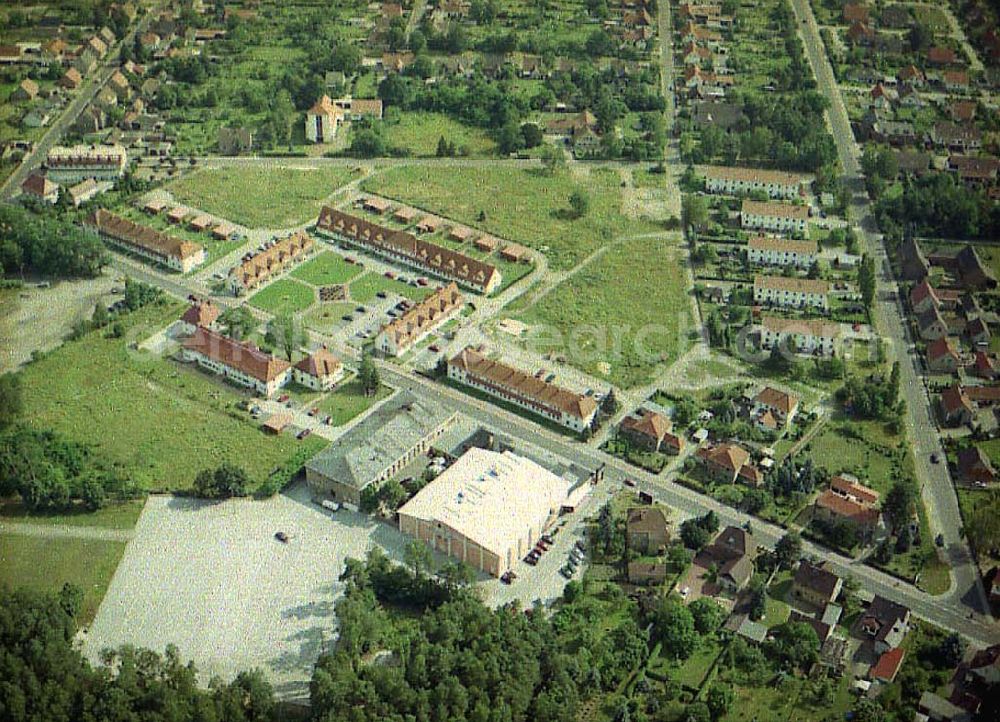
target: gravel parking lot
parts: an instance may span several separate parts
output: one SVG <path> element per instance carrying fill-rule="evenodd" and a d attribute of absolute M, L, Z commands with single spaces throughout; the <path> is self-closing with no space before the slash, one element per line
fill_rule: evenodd
<path fill-rule="evenodd" d="M 183 659 L 193 659 L 204 682 L 217 675 L 229 681 L 240 669 L 264 668 L 280 697 L 288 699 L 306 698 L 312 668 L 323 647 L 335 638 L 334 605 L 344 587 L 338 580 L 346 556 L 362 557 L 373 544 L 385 548 L 390 557 L 401 561 L 406 538 L 389 527 L 345 510 L 332 514 L 309 501 L 308 490 L 302 484 L 268 501 L 234 500 L 216 503 L 169 497 L 150 497 L 84 644 L 86 655 L 96 660 L 101 649 L 128 643 L 161 651 L 169 644 L 176 644 Z M 291 540 L 285 545 L 274 538 L 278 530 L 287 533 Z"/>

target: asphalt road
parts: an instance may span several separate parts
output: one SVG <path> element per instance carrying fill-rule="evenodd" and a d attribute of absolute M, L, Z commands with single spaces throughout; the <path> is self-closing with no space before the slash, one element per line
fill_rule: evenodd
<path fill-rule="evenodd" d="M 900 364 L 901 391 L 907 406 L 906 422 L 915 458 L 916 475 L 934 536 L 943 535 L 947 558 L 952 568 L 952 585 L 948 594 L 938 599 L 964 614 L 989 614 L 989 609 L 979 574 L 969 549 L 962 537 L 962 523 L 956 494 L 946 464 L 930 464 L 930 454 L 944 455 L 916 354 L 910 352 L 912 342 L 898 298 L 898 287 L 891 273 L 887 254 L 871 212 L 859 160 L 860 150 L 855 142 L 846 109 L 825 51 L 814 16 L 807 0 L 791 0 L 809 61 L 814 70 L 819 89 L 830 102 L 828 119 L 844 172 L 852 190 L 852 198 L 848 215 L 857 225 L 864 249 L 874 258 L 878 267 L 878 287 L 875 314 L 876 329 L 888 343 L 890 355 Z"/>

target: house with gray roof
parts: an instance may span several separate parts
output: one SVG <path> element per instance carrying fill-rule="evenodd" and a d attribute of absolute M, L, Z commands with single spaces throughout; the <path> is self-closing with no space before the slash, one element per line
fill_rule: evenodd
<path fill-rule="evenodd" d="M 457 414 L 433 402 L 406 392 L 400 392 L 388 400 L 355 426 L 306 463 L 306 478 L 314 500 L 331 499 L 356 506 L 360 504 L 362 491 L 371 484 L 379 484 L 395 475 L 414 459 L 428 451 L 434 442 L 453 422 Z"/>

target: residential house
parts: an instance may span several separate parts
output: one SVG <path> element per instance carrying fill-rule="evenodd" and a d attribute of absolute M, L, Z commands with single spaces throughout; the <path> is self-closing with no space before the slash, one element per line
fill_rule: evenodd
<path fill-rule="evenodd" d="M 90 177 L 96 180 L 115 181 L 123 175 L 127 166 L 127 152 L 122 145 L 109 145 L 107 146 L 76 146 L 70 147 L 56 146 L 49 151 L 45 163 L 49 178 L 54 182 L 61 184 L 73 184 Z"/>
<path fill-rule="evenodd" d="M 702 166 L 697 171 L 704 177 L 706 190 L 711 193 L 720 193 L 734 195 L 762 192 L 771 198 L 791 200 L 802 197 L 808 185 L 808 178 L 800 174 L 763 169 L 736 167 Z"/>
<path fill-rule="evenodd" d="M 111 186 L 105 182 L 100 184 L 92 178 L 88 178 L 74 185 L 70 186 L 67 191 L 72 204 L 77 207 L 90 200 Z"/>
<path fill-rule="evenodd" d="M 968 483 L 991 484 L 997 480 L 996 472 L 990 459 L 979 447 L 974 445 L 969 447 L 960 449 L 957 454 L 956 467 L 958 479 Z"/>
<path fill-rule="evenodd" d="M 1000 159 L 990 156 L 984 157 L 976 156 L 952 155 L 948 157 L 947 169 L 955 173 L 966 185 L 975 187 L 992 185 L 996 183 L 1000 172 Z"/>
<path fill-rule="evenodd" d="M 831 479 L 831 486 L 819 494 L 814 504 L 813 518 L 828 523 L 846 522 L 854 528 L 862 542 L 866 544 L 872 541 L 881 524 L 881 515 L 878 509 L 879 494 L 862 485 L 848 475 L 840 475 Z"/>
<path fill-rule="evenodd" d="M 619 426 L 619 433 L 635 446 L 651 451 L 667 453 L 673 455 L 679 454 L 684 446 L 684 438 L 671 433 L 672 424 L 669 418 L 655 411 L 640 408 L 635 413 L 624 418 Z"/>
<path fill-rule="evenodd" d="M 880 682 L 883 684 L 890 684 L 895 680 L 905 655 L 905 651 L 901 646 L 888 650 L 881 654 L 875 664 L 871 665 L 869 672 L 869 676 L 872 680 Z"/>
<path fill-rule="evenodd" d="M 724 589 L 732 593 L 737 593 L 747 586 L 754 572 L 753 560 L 756 555 L 757 548 L 751 533 L 742 528 L 731 526 L 727 526 L 721 530 L 714 540 L 696 556 L 694 563 L 706 569 L 715 566 L 717 570 L 717 583 Z"/>
<path fill-rule="evenodd" d="M 285 237 L 262 251 L 244 256 L 239 263 L 230 269 L 228 276 L 228 286 L 231 293 L 236 296 L 240 296 L 258 287 L 266 281 L 307 257 L 315 245 L 314 239 L 302 230 Z"/>
<path fill-rule="evenodd" d="M 412 266 L 485 294 L 492 292 L 502 283 L 502 276 L 495 266 L 453 250 L 417 238 L 409 233 L 381 226 L 325 205 L 321 211 L 316 228 L 319 233 L 332 236 L 393 260 Z"/>
<path fill-rule="evenodd" d="M 82 83 L 82 76 L 78 69 L 74 67 L 69 67 L 58 82 L 59 85 L 69 90 L 75 90 L 79 88 Z"/>
<path fill-rule="evenodd" d="M 956 371 L 960 364 L 960 356 L 949 338 L 941 337 L 928 343 L 926 352 L 928 368 L 933 372 L 952 373 Z"/>
<path fill-rule="evenodd" d="M 58 201 L 59 193 L 59 186 L 51 181 L 44 175 L 36 172 L 31 174 L 21 185 L 21 190 L 24 195 L 40 200 L 46 203 L 54 204 Z"/>
<path fill-rule="evenodd" d="M 880 26 L 892 29 L 905 29 L 911 26 L 913 21 L 907 6 L 901 3 L 893 3 L 883 7 L 880 19 Z"/>
<path fill-rule="evenodd" d="M 205 262 L 205 250 L 201 245 L 173 237 L 109 212 L 103 209 L 98 209 L 84 222 L 85 226 L 98 233 L 101 237 L 131 253 L 164 265 L 171 269 L 185 273 Z"/>
<path fill-rule="evenodd" d="M 132 89 L 130 83 L 123 73 L 116 70 L 109 79 L 106 87 L 110 89 L 116 96 L 119 101 L 126 104 L 132 97 Z"/>
<path fill-rule="evenodd" d="M 901 69 L 897 75 L 899 82 L 914 87 L 919 88 L 924 86 L 926 82 L 926 78 L 922 70 L 911 64 Z"/>
<path fill-rule="evenodd" d="M 696 458 L 703 464 L 708 476 L 717 481 L 728 483 L 735 483 L 742 468 L 750 465 L 750 452 L 735 443 L 726 442 L 713 446 L 699 448 L 696 453 Z"/>
<path fill-rule="evenodd" d="M 104 129 L 107 125 L 107 115 L 103 109 L 94 105 L 89 105 L 83 109 L 73 125 L 73 129 L 79 134 L 84 135 L 96 133 Z"/>
<path fill-rule="evenodd" d="M 449 379 L 478 389 L 490 395 L 518 406 L 577 432 L 582 432 L 592 427 L 599 407 L 593 397 L 573 392 L 505 364 L 490 359 L 471 347 L 467 347 L 447 362 L 447 373 Z"/>
<path fill-rule="evenodd" d="M 956 52 L 951 48 L 940 46 L 933 46 L 927 52 L 927 59 L 930 64 L 941 67 L 955 64 L 958 60 Z"/>
<path fill-rule="evenodd" d="M 818 257 L 818 245 L 815 241 L 803 240 L 795 240 L 777 237 L 763 236 L 754 236 L 749 239 L 747 246 L 747 259 L 751 264 L 772 265 L 786 267 L 809 268 L 815 263 Z"/>
<path fill-rule="evenodd" d="M 925 720 L 929 722 L 972 722 L 974 716 L 966 710 L 932 691 L 923 691 L 919 700 L 916 719 Z"/>
<path fill-rule="evenodd" d="M 847 32 L 847 37 L 850 43 L 855 46 L 867 47 L 872 45 L 876 42 L 877 36 L 876 32 L 867 23 L 856 21 L 851 24 Z"/>
<path fill-rule="evenodd" d="M 797 413 L 800 402 L 799 397 L 769 386 L 765 386 L 752 398 L 752 415 L 757 416 L 766 412 L 771 413 L 781 428 L 786 427 Z"/>
<path fill-rule="evenodd" d="M 715 127 L 727 133 L 740 128 L 746 119 L 741 105 L 719 101 L 694 101 L 691 105 L 691 116 L 695 125 L 701 128 Z"/>
<path fill-rule="evenodd" d="M 982 146 L 982 132 L 974 125 L 970 123 L 956 123 L 948 121 L 940 121 L 933 126 L 930 135 L 931 142 L 935 147 L 944 148 L 954 153 L 967 153 L 978 151 Z"/>
<path fill-rule="evenodd" d="M 937 306 L 931 305 L 924 311 L 916 315 L 916 322 L 920 336 L 923 340 L 936 340 L 941 339 L 948 335 L 949 329 Z"/>
<path fill-rule="evenodd" d="M 500 257 L 506 261 L 518 263 L 525 263 L 529 261 L 531 257 L 530 251 L 525 247 L 519 244 L 513 243 L 508 243 L 500 250 Z"/>
<path fill-rule="evenodd" d="M 838 351 L 841 335 L 840 324 L 814 319 L 791 319 L 773 316 L 765 316 L 761 318 L 760 331 L 760 342 L 763 349 L 770 350 L 776 344 L 780 344 L 792 352 L 825 356 L 834 356 Z"/>
<path fill-rule="evenodd" d="M 914 313 L 922 313 L 931 308 L 940 308 L 941 302 L 936 291 L 926 278 L 911 290 L 909 297 L 911 307 Z"/>
<path fill-rule="evenodd" d="M 975 351 L 972 373 L 981 378 L 989 380 L 995 380 L 1000 375 L 993 357 L 985 351 Z"/>
<path fill-rule="evenodd" d="M 344 120 L 344 111 L 335 106 L 328 95 L 324 95 L 306 112 L 305 127 L 305 136 L 308 141 L 315 143 L 330 143 L 334 140 L 340 125 Z"/>
<path fill-rule="evenodd" d="M 939 402 L 944 423 L 950 426 L 958 426 L 971 424 L 975 416 L 975 408 L 960 384 L 954 384 L 941 392 Z"/>
<path fill-rule="evenodd" d="M 792 593 L 794 597 L 808 604 L 821 609 L 836 601 L 842 588 L 843 580 L 833 572 L 826 568 L 825 564 L 816 565 L 806 560 L 801 560 L 793 576 Z"/>
<path fill-rule="evenodd" d="M 849 24 L 857 22 L 865 23 L 869 22 L 869 11 L 866 5 L 859 3 L 846 3 L 842 9 L 842 16 L 845 22 Z"/>
<path fill-rule="evenodd" d="M 464 305 L 464 298 L 454 281 L 436 290 L 423 300 L 413 305 L 401 315 L 382 327 L 375 339 L 375 349 L 388 356 L 399 357 L 457 314 Z"/>
<path fill-rule="evenodd" d="M 974 318 L 967 323 L 963 334 L 974 348 L 988 348 L 991 337 L 991 333 L 987 324 L 983 318 L 980 316 Z"/>
<path fill-rule="evenodd" d="M 9 101 L 18 102 L 33 101 L 38 97 L 39 91 L 39 86 L 35 81 L 29 78 L 25 78 L 20 83 L 9 95 Z"/>
<path fill-rule="evenodd" d="M 742 227 L 746 229 L 754 229 L 778 232 L 805 234 L 810 211 L 807 206 L 776 202 L 761 202 L 744 199 L 741 206 L 740 218 Z"/>
<path fill-rule="evenodd" d="M 929 274 L 930 264 L 914 237 L 908 235 L 900 244 L 897 251 L 897 256 L 901 269 L 901 276 L 905 281 L 920 282 Z"/>
<path fill-rule="evenodd" d="M 829 311 L 829 283 L 823 280 L 792 277 L 755 275 L 753 289 L 754 304 L 802 309 L 807 308 Z"/>
<path fill-rule="evenodd" d="M 203 327 L 198 327 L 194 334 L 182 343 L 181 358 L 185 361 L 194 362 L 238 385 L 247 387 L 266 397 L 272 397 L 276 391 L 287 383 L 291 376 L 291 364 L 261 350 L 251 343 L 240 342 Z"/>
<path fill-rule="evenodd" d="M 874 642 L 875 652 L 880 654 L 900 646 L 908 631 L 910 618 L 910 610 L 904 606 L 876 594 L 868 607 L 861 616 L 858 625 L 860 632 Z"/>
<path fill-rule="evenodd" d="M 221 309 L 209 299 L 205 299 L 194 302 L 181 317 L 180 322 L 181 331 L 183 335 L 193 335 L 199 327 L 210 329 L 215 329 L 216 322 L 221 314 Z"/>
<path fill-rule="evenodd" d="M 345 372 L 341 361 L 324 346 L 303 358 L 292 367 L 292 377 L 296 383 L 311 389 L 321 391 L 329 390 L 339 381 L 343 378 Z"/>
<path fill-rule="evenodd" d="M 956 70 L 946 70 L 941 73 L 942 84 L 947 91 L 951 93 L 963 93 L 968 91 L 970 86 L 969 76 L 966 71 Z"/>
<path fill-rule="evenodd" d="M 899 177 L 903 178 L 912 177 L 921 177 L 927 174 L 931 167 L 932 156 L 928 153 L 922 151 L 904 150 L 897 150 L 893 152 L 895 157 L 898 169 Z"/>
<path fill-rule="evenodd" d="M 877 108 L 883 110 L 890 110 L 899 102 L 899 96 L 897 91 L 878 82 L 869 93 L 869 103 L 871 107 Z"/>
<path fill-rule="evenodd" d="M 669 527 L 665 513 L 660 507 L 652 506 L 629 508 L 626 519 L 626 542 L 628 550 L 643 555 L 656 555 L 662 553 L 670 540 Z"/>

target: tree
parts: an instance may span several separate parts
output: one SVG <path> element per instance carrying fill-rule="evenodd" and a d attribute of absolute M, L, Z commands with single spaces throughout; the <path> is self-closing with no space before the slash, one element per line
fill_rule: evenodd
<path fill-rule="evenodd" d="M 854 722 L 885 722 L 886 718 L 885 710 L 877 700 L 862 694 L 858 699 L 854 707 L 853 714 L 853 718 Z"/>
<path fill-rule="evenodd" d="M 504 124 L 500 129 L 498 135 L 498 150 L 501 155 L 508 155 L 518 152 L 524 148 L 524 137 L 519 126 L 515 122 L 511 121 Z"/>
<path fill-rule="evenodd" d="M 569 205 L 575 218 L 581 218 L 587 214 L 590 204 L 590 199 L 586 192 L 580 189 L 572 191 L 569 197 Z"/>
<path fill-rule="evenodd" d="M 540 158 L 545 171 L 549 176 L 554 175 L 556 171 L 562 169 L 566 163 L 566 157 L 564 152 L 560 147 L 550 144 L 545 144 L 540 151 Z"/>
<path fill-rule="evenodd" d="M 709 217 L 709 212 L 707 202 L 703 196 L 695 194 L 685 194 L 682 198 L 682 219 L 686 227 L 700 230 L 708 223 Z"/>
<path fill-rule="evenodd" d="M 23 393 L 20 376 L 12 373 L 0 374 L 0 430 L 10 427 L 21 414 L 23 410 Z"/>
<path fill-rule="evenodd" d="M 305 340 L 292 315 L 286 313 L 274 317 L 268 324 L 265 340 L 270 344 L 280 348 L 289 362 L 293 360 L 294 352 L 301 344 Z"/>
<path fill-rule="evenodd" d="M 359 368 L 359 379 L 366 396 L 374 396 L 377 392 L 381 384 L 379 372 L 370 355 L 366 353 L 362 357 Z"/>
<path fill-rule="evenodd" d="M 378 490 L 378 497 L 388 509 L 393 511 L 404 503 L 408 494 L 397 479 L 389 479 L 380 486 Z"/>
<path fill-rule="evenodd" d="M 543 140 L 543 136 L 541 128 L 535 123 L 524 123 L 519 127 L 523 138 L 523 148 L 534 148 L 541 144 Z"/>
<path fill-rule="evenodd" d="M 716 631 L 726 615 L 723 610 L 711 597 L 701 597 L 690 603 L 689 608 L 693 616 L 695 627 L 699 634 L 706 635 Z"/>
<path fill-rule="evenodd" d="M 710 539 L 710 533 L 702 527 L 694 519 L 688 519 L 681 524 L 680 535 L 683 542 L 686 547 L 693 550 L 698 551 L 705 547 L 708 543 Z"/>
<path fill-rule="evenodd" d="M 770 651 L 780 660 L 795 669 L 808 670 L 818 658 L 819 640 L 816 632 L 811 625 L 803 622 L 787 622 L 778 626 L 772 630 L 772 640 L 769 646 Z"/>
<path fill-rule="evenodd" d="M 241 340 L 250 335 L 258 325 L 258 321 L 248 309 L 244 306 L 240 306 L 228 309 L 219 316 L 218 323 L 225 335 L 237 340 Z"/>
<path fill-rule="evenodd" d="M 579 598 L 583 592 L 583 587 L 581 582 L 575 579 L 569 581 L 564 588 L 563 595 L 563 599 L 567 604 L 571 604 Z"/>
<path fill-rule="evenodd" d="M 655 614 L 654 623 L 655 633 L 662 643 L 663 649 L 668 656 L 676 660 L 686 659 L 696 650 L 698 643 L 698 637 L 695 627 L 694 618 L 690 609 L 674 596 L 670 596 L 663 599 Z"/>
<path fill-rule="evenodd" d="M 413 540 L 407 544 L 404 550 L 404 559 L 417 581 L 425 578 L 427 574 L 433 570 L 433 557 L 427 545 L 419 541 Z"/>
<path fill-rule="evenodd" d="M 909 525 L 915 511 L 916 491 L 914 484 L 910 479 L 897 480 L 890 489 L 883 504 L 883 512 L 890 523 L 891 529 L 897 533 L 905 526 Z"/>
<path fill-rule="evenodd" d="M 222 499 L 249 495 L 251 482 L 245 470 L 232 464 L 224 463 L 214 470 L 206 469 L 197 474 L 194 481 L 194 491 L 199 496 L 212 499 Z"/>
<path fill-rule="evenodd" d="M 802 540 L 798 533 L 793 531 L 785 534 L 780 538 L 775 547 L 775 551 L 778 563 L 781 567 L 790 568 L 801 558 L 802 552 Z"/>
<path fill-rule="evenodd" d="M 875 298 L 877 281 L 875 263 L 874 259 L 868 254 L 864 254 L 858 271 L 858 280 L 859 288 L 865 308 L 870 311 Z"/>
<path fill-rule="evenodd" d="M 732 705 L 733 699 L 733 693 L 731 687 L 714 684 L 709 689 L 705 697 L 705 701 L 709 710 L 712 720 L 717 720 L 721 718 L 728 712 Z"/>
<path fill-rule="evenodd" d="M 759 577 L 755 577 L 751 579 L 749 587 L 749 597 L 748 601 L 749 613 L 749 617 L 754 621 L 758 621 L 764 618 L 766 611 L 766 603 L 767 599 L 765 586 L 763 580 Z"/>

